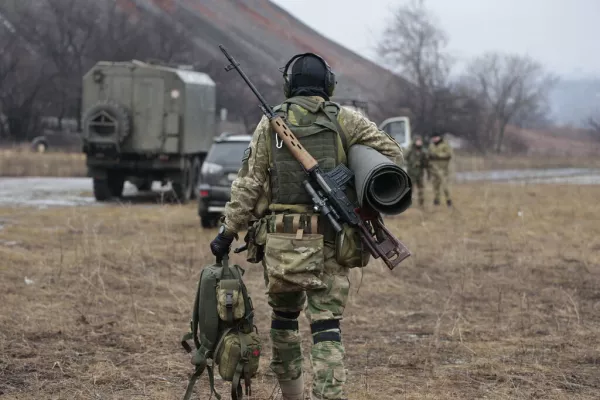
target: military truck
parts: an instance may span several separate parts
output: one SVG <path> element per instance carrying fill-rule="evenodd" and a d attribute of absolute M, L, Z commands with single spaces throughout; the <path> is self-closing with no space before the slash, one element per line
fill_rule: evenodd
<path fill-rule="evenodd" d="M 215 82 L 206 74 L 186 69 L 150 64 L 134 60 L 129 62 L 98 62 L 83 78 L 82 109 L 82 147 L 87 159 L 88 176 L 92 177 L 94 195 L 98 202 L 121 196 L 125 181 L 129 180 L 141 190 L 149 190 L 153 181 L 160 181 L 164 185 L 170 183 L 173 192 L 180 202 L 185 203 L 196 195 L 195 188 L 202 164 L 216 134 L 216 123 L 215 119 L 216 97 Z"/>
<path fill-rule="evenodd" d="M 383 130 L 396 140 L 401 146 L 404 150 L 408 150 L 412 142 L 412 136 L 411 131 L 410 118 L 406 116 L 394 116 L 396 117 L 389 118 L 385 120 L 379 125 L 379 129 Z"/>

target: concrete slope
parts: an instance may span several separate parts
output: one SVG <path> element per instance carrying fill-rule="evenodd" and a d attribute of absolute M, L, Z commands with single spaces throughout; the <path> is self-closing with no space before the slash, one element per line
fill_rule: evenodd
<path fill-rule="evenodd" d="M 387 89 L 392 81 L 400 81 L 398 77 L 389 71 L 324 37 L 269 0 L 134 0 L 138 6 L 150 11 L 164 13 L 170 17 L 174 23 L 181 23 L 194 37 L 194 41 L 208 62 L 212 58 L 225 64 L 225 60 L 218 48 L 218 44 L 224 44 L 246 68 L 255 73 L 262 75 L 262 79 L 277 85 L 281 84 L 281 75 L 278 69 L 294 54 L 310 51 L 324 56 L 336 73 L 338 82 L 336 97 L 357 99 L 367 101 L 373 106 L 372 100 L 382 101 Z"/>

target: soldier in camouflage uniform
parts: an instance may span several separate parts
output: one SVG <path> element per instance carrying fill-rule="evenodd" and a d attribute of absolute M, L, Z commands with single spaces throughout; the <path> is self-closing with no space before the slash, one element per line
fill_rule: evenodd
<path fill-rule="evenodd" d="M 433 137 L 429 146 L 429 160 L 430 170 L 432 174 L 434 193 L 434 205 L 439 205 L 440 203 L 441 191 L 443 190 L 448 208 L 452 205 L 448 184 L 449 178 L 449 168 L 451 159 L 453 155 L 452 149 L 446 140 L 440 136 L 437 135 Z"/>
<path fill-rule="evenodd" d="M 417 189 L 417 194 L 419 205 L 421 208 L 424 204 L 424 176 L 426 170 L 429 174 L 428 167 L 428 155 L 426 151 L 423 147 L 423 142 L 421 136 L 416 136 L 406 156 L 407 171 L 413 183 Z"/>
<path fill-rule="evenodd" d="M 345 352 L 341 337 L 340 324 L 349 293 L 349 263 L 343 264 L 335 251 L 336 235 L 326 218 L 318 219 L 317 231 L 323 234 L 322 246 L 288 249 L 267 239 L 264 249 L 265 280 L 269 288 L 268 303 L 272 309 L 271 339 L 273 352 L 270 366 L 277 377 L 285 400 L 304 400 L 303 357 L 298 322 L 299 314 L 304 310 L 310 324 L 312 334 L 311 363 L 313 372 L 312 399 L 347 399 L 344 389 L 346 378 L 344 363 Z M 325 61 L 317 55 L 310 53 L 293 57 L 289 64 L 295 59 L 289 80 L 285 69 L 284 74 L 286 101 L 273 109 L 284 117 L 288 126 L 326 172 L 340 163 L 347 163 L 346 150 L 355 143 L 372 147 L 399 165 L 403 162 L 402 149 L 396 141 L 359 113 L 329 101 L 335 82 L 335 76 Z M 305 213 L 312 212 L 312 202 L 302 185 L 305 175 L 300 165 L 277 137 L 267 118 L 263 117 L 256 128 L 236 180 L 232 183 L 231 198 L 225 207 L 223 223 L 218 235 L 211 243 L 211 251 L 218 257 L 227 253 L 234 238 L 254 218 L 259 218 L 259 222 L 269 218 L 287 218 L 299 210 Z M 278 269 L 277 261 L 283 262 L 291 249 L 306 255 L 308 270 L 314 265 L 321 264 L 322 270 L 315 282 L 314 278 L 303 281 L 305 290 L 277 291 L 272 269 Z M 311 254 L 320 254 L 320 260 L 315 260 Z M 315 231 L 305 225 L 309 233 Z"/>

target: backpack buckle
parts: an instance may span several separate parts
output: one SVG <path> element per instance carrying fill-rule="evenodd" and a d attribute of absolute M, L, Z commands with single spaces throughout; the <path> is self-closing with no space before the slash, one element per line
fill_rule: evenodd
<path fill-rule="evenodd" d="M 229 309 L 231 309 L 233 304 L 233 293 L 231 292 L 227 292 L 226 295 L 226 307 Z"/>

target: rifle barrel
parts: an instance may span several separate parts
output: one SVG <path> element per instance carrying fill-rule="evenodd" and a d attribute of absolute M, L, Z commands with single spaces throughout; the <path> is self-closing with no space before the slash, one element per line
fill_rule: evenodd
<path fill-rule="evenodd" d="M 239 64 L 226 50 L 223 45 L 219 45 L 220 49 L 231 64 L 224 69 L 227 71 L 231 70 L 232 68 L 236 69 L 246 83 L 257 97 L 262 106 L 263 112 L 271 119 L 276 116 L 272 109 L 265 100 L 260 93 L 241 68 L 239 68 Z"/>

